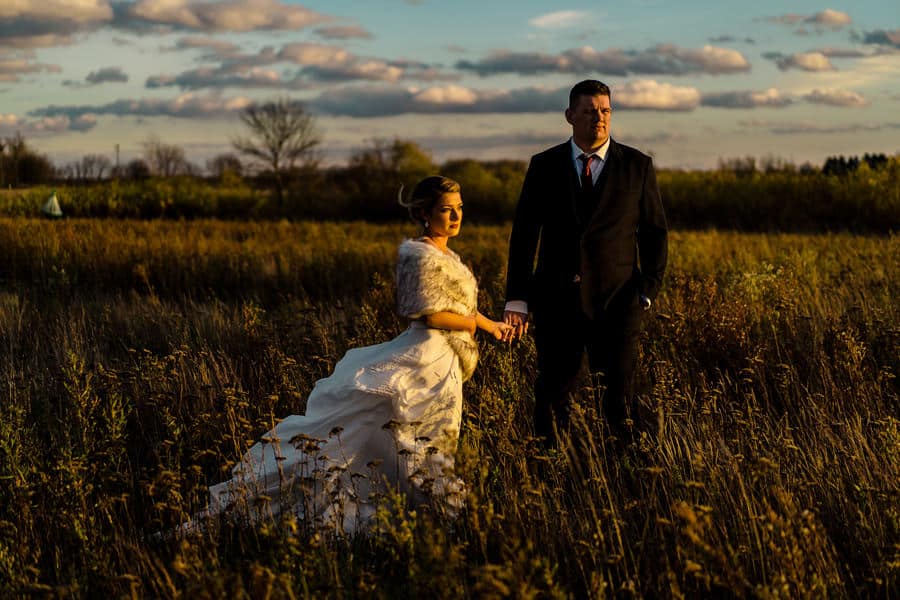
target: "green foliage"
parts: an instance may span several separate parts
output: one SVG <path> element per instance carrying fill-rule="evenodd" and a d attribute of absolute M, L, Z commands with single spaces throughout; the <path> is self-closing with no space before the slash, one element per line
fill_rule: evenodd
<path fill-rule="evenodd" d="M 465 413 L 457 466 L 470 489 L 466 511 L 453 523 L 395 498 L 383 506 L 375 535 L 345 538 L 310 532 L 291 518 L 248 526 L 223 521 L 191 534 L 171 532 L 205 505 L 208 485 L 222 480 L 243 451 L 279 417 L 303 411 L 307 393 L 349 347 L 385 341 L 405 326 L 393 314 L 393 266 L 398 240 L 415 233 L 413 225 L 66 220 L 0 219 L 0 464 L 0 596 L 153 597 L 663 597 L 892 597 L 900 593 L 900 307 L 900 238 L 715 232 L 672 233 L 670 275 L 645 327 L 638 377 L 642 410 L 656 433 L 625 452 L 608 445 L 586 380 L 569 452 L 543 453 L 529 436 L 535 351 L 530 337 L 510 348 L 481 338 L 481 365 L 465 388 Z M 497 316 L 501 308 L 507 227 L 468 226 L 453 244 L 479 277 L 481 310 Z"/>
<path fill-rule="evenodd" d="M 67 217 L 90 217 L 144 219 L 168 219 L 214 217 L 226 219 L 241 218 L 271 218 L 280 214 L 265 192 L 254 191 L 242 180 L 230 177 L 220 186 L 210 185 L 191 177 L 182 176 L 139 180 L 115 180 L 84 186 L 59 186 L 55 187 L 62 210 Z M 0 214 L 12 216 L 38 216 L 42 205 L 51 191 L 51 187 L 36 187 L 23 190 L 10 190 L 0 194 Z"/>
<path fill-rule="evenodd" d="M 0 189 L 12 186 L 35 185 L 52 182 L 54 174 L 53 165 L 47 157 L 35 151 L 20 134 L 4 139 L 0 139 Z"/>
<path fill-rule="evenodd" d="M 442 174 L 460 182 L 465 195 L 466 211 L 481 222 L 500 222 L 510 219 L 514 213 L 515 207 L 524 178 L 524 166 L 511 160 L 497 163 L 486 163 L 467 159 L 445 163 L 441 170 Z"/>
<path fill-rule="evenodd" d="M 418 145 L 404 140 L 378 141 L 356 153 L 347 167 L 295 169 L 283 172 L 284 202 L 279 203 L 266 188 L 269 175 L 261 174 L 254 180 L 243 178 L 232 168 L 212 165 L 219 176 L 209 182 L 193 177 L 150 178 L 139 176 L 82 186 L 56 186 L 63 212 L 69 216 L 139 218 L 209 218 L 255 220 L 326 220 L 386 222 L 404 221 L 407 213 L 396 204 L 401 184 L 408 190 L 424 176 L 439 173 L 460 181 L 468 222 L 500 224 L 512 220 L 527 165 L 522 161 L 453 160 L 438 166 Z M 675 230 L 725 228 L 743 231 L 784 231 L 807 232 L 840 231 L 883 234 L 900 230 L 900 157 L 890 157 L 881 162 L 868 159 L 849 172 L 836 176 L 813 170 L 797 171 L 768 158 L 764 172 L 757 170 L 753 159 L 725 162 L 718 171 L 659 171 L 658 178 L 669 223 Z M 37 216 L 50 188 L 0 190 L 0 216 Z"/>
<path fill-rule="evenodd" d="M 841 177 L 819 173 L 802 174 L 789 171 L 757 172 L 744 173 L 732 170 L 709 172 L 661 171 L 658 178 L 671 227 L 692 229 L 714 227 L 753 231 L 830 231 L 885 232 L 900 230 L 900 157 L 893 157 L 886 167 L 876 170 L 863 167 Z"/>

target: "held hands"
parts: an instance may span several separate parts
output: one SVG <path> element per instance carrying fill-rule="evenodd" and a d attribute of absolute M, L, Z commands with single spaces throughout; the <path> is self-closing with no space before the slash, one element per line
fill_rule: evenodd
<path fill-rule="evenodd" d="M 511 341 L 514 334 L 514 327 L 506 323 L 499 321 L 490 321 L 490 325 L 487 332 L 492 335 L 497 340 L 507 342 Z"/>
<path fill-rule="evenodd" d="M 473 326 L 481 329 L 489 334 L 499 341 L 509 341 L 513 333 L 513 327 L 503 322 L 489 319 L 480 313 L 476 312 L 471 318 L 473 322 Z"/>
<path fill-rule="evenodd" d="M 528 330 L 529 325 L 528 320 L 528 314 L 519 312 L 507 310 L 508 311 L 504 311 L 503 319 L 504 323 L 511 327 L 512 331 L 510 335 L 504 338 L 504 341 L 512 341 L 521 338 Z"/>

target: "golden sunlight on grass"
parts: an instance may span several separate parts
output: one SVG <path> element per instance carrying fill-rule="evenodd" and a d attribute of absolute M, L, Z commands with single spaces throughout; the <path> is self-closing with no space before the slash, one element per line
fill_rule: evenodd
<path fill-rule="evenodd" d="M 402 499 L 387 494 L 373 535 L 349 539 L 311 530 L 291 517 L 250 525 L 224 520 L 190 535 L 154 536 L 182 524 L 206 505 L 208 484 L 219 482 L 245 449 L 282 416 L 303 411 L 307 393 L 349 347 L 385 341 L 406 326 L 393 313 L 393 265 L 398 241 L 414 233 L 409 227 L 357 224 L 0 220 L 0 596 L 153 597 L 489 597 L 893 597 L 900 590 L 900 237 L 738 234 L 715 231 L 672 234 L 668 278 L 644 332 L 639 377 L 642 407 L 655 432 L 622 453 L 606 443 L 595 407 L 583 404 L 565 452 L 544 453 L 529 435 L 535 351 L 529 338 L 510 348 L 481 339 L 482 363 L 465 390 L 466 405 L 457 467 L 471 489 L 464 513 L 455 521 L 426 510 L 407 511 Z M 497 315 L 501 310 L 507 228 L 467 226 L 455 247 L 480 279 L 482 312 Z"/>

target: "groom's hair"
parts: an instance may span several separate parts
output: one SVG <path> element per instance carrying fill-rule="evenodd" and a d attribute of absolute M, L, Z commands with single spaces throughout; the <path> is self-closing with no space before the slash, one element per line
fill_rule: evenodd
<path fill-rule="evenodd" d="M 605 84 L 597 80 L 585 80 L 576 84 L 571 90 L 569 96 L 569 108 L 574 109 L 578 102 L 580 96 L 593 96 L 604 95 L 609 97 L 611 102 L 611 95 L 610 88 Z"/>

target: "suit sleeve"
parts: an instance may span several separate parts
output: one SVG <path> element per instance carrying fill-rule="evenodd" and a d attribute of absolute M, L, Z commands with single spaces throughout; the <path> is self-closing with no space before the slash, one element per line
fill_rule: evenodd
<path fill-rule="evenodd" d="M 521 300 L 528 303 L 534 275 L 534 261 L 541 229 L 538 211 L 538 203 L 541 197 L 538 170 L 535 159 L 532 158 L 525 176 L 513 223 L 510 239 L 507 272 L 506 300 Z"/>
<path fill-rule="evenodd" d="M 638 233 L 638 241 L 641 270 L 640 293 L 651 299 L 655 299 L 659 292 L 667 262 L 667 224 L 656 176 L 652 160 L 648 160 L 643 182 L 641 200 L 641 209 Z"/>

